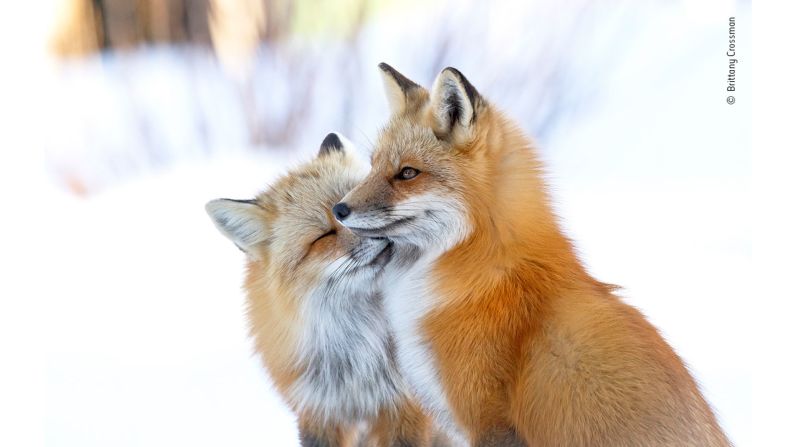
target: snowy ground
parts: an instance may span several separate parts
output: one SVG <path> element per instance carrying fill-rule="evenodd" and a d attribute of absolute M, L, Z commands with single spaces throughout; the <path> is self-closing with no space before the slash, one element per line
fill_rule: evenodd
<path fill-rule="evenodd" d="M 297 443 L 294 419 L 275 395 L 246 338 L 241 296 L 242 254 L 218 234 L 203 211 L 204 202 L 215 197 L 250 197 L 289 165 L 311 156 L 318 141 L 336 124 L 322 126 L 322 116 L 314 120 L 297 152 L 253 152 L 239 148 L 186 159 L 167 168 L 125 180 L 87 199 L 75 198 L 56 185 L 38 153 L 0 153 L 5 209 L 12 210 L 1 237 L 4 259 L 13 274 L 0 284 L 0 296 L 25 298 L 32 321 L 17 324 L 23 331 L 44 333 L 44 443 L 54 446 L 289 446 Z M 658 11 L 622 50 L 624 55 L 599 83 L 583 110 L 546 127 L 541 148 L 563 225 L 575 241 L 585 262 L 598 279 L 623 286 L 622 295 L 648 316 L 691 367 L 729 435 L 739 447 L 750 444 L 750 348 L 745 331 L 747 300 L 751 300 L 748 174 L 750 94 L 739 94 L 735 106 L 725 104 L 725 13 L 688 8 L 684 11 Z M 374 68 L 362 97 L 375 105 L 351 137 L 365 153 L 385 109 Z M 52 122 L 41 137 L 49 148 L 69 126 Z M 399 52 L 366 50 L 375 63 L 382 58 L 401 68 Z M 510 102 L 493 82 L 481 90 Z M 65 146 L 85 144 L 65 134 Z M 516 104 L 505 105 L 511 113 L 522 113 Z M 239 135 L 232 132 L 229 145 L 238 145 Z M 2 332 L 5 341 L 20 335 Z M 70 110 L 58 109 L 68 122 Z M 166 80 L 174 72 L 164 67 Z"/>

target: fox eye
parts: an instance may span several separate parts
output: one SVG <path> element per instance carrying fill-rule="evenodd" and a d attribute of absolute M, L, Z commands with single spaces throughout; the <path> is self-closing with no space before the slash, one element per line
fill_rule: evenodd
<path fill-rule="evenodd" d="M 313 244 L 329 236 L 335 235 L 337 233 L 336 229 L 333 229 L 316 238 L 312 243 Z"/>
<path fill-rule="evenodd" d="M 403 180 L 409 180 L 415 178 L 420 172 L 419 170 L 411 167 L 405 167 L 396 175 L 396 179 Z"/>

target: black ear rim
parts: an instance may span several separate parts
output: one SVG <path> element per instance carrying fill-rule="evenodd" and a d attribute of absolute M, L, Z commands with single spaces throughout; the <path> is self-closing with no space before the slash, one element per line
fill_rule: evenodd
<path fill-rule="evenodd" d="M 477 90 L 459 70 L 453 67 L 447 67 L 441 71 L 446 71 L 452 73 L 459 81 L 464 87 L 465 92 L 474 109 L 474 107 L 478 101 L 482 100 L 481 96 Z"/>
<path fill-rule="evenodd" d="M 258 206 L 256 207 L 262 208 L 262 206 L 257 199 L 238 199 L 220 198 L 222 199 L 217 199 L 219 200 L 232 202 L 251 205 Z"/>
<path fill-rule="evenodd" d="M 421 88 L 421 86 L 412 81 L 386 63 L 382 62 L 378 64 L 378 68 L 392 77 L 396 83 L 399 87 L 405 94 L 412 90 L 416 89 Z"/>
<path fill-rule="evenodd" d="M 337 134 L 332 132 L 325 137 L 321 143 L 318 155 L 323 156 L 333 152 L 344 152 L 344 146 L 341 140 Z"/>
<path fill-rule="evenodd" d="M 480 95 L 477 90 L 461 72 L 456 67 L 448 67 L 441 71 L 451 74 L 456 81 L 447 80 L 448 83 L 453 83 L 457 81 L 463 87 L 466 98 L 462 98 L 460 94 L 460 89 L 456 84 L 445 86 L 443 102 L 446 108 L 449 127 L 448 132 L 452 130 L 456 123 L 467 125 L 472 125 L 477 119 L 478 113 L 478 109 L 483 103 L 483 99 Z M 461 123 L 461 115 L 464 108 L 463 101 L 468 101 L 472 109 L 472 116 L 468 123 Z"/>
<path fill-rule="evenodd" d="M 221 200 L 234 202 L 247 204 L 259 206 L 259 202 L 255 199 L 235 199 L 223 198 L 219 200 Z"/>

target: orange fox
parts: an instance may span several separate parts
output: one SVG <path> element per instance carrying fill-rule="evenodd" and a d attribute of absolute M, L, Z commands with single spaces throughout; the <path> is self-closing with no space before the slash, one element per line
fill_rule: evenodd
<path fill-rule="evenodd" d="M 336 222 L 330 212 L 331 207 L 364 176 L 336 134 L 330 134 L 324 141 L 316 159 L 291 172 L 253 200 L 218 199 L 208 203 L 206 209 L 219 230 L 249 256 L 245 287 L 248 296 L 250 329 L 256 348 L 282 396 L 298 415 L 301 445 L 316 447 L 349 446 L 358 440 L 363 445 L 388 446 L 398 445 L 425 446 L 430 444 L 430 422 L 407 393 L 407 387 L 396 369 L 392 345 L 377 286 L 384 267 L 391 257 L 391 242 L 359 237 Z M 366 439 L 357 439 L 360 422 L 370 426 Z"/>
<path fill-rule="evenodd" d="M 683 362 L 642 314 L 616 297 L 611 286 L 597 281 L 583 268 L 551 209 L 539 162 L 532 144 L 513 123 L 487 102 L 458 70 L 448 67 L 439 74 L 430 92 L 385 64 L 381 66 L 392 115 L 377 141 L 370 174 L 332 208 L 336 218 L 360 236 L 387 238 L 395 243 L 395 253 L 386 273 L 384 290 L 385 310 L 395 333 L 398 366 L 423 406 L 459 445 L 598 446 L 722 446 L 730 445 Z"/>

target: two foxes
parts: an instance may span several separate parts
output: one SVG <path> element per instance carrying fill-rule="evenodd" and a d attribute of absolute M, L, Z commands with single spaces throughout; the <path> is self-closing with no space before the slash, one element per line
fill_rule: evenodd
<path fill-rule="evenodd" d="M 283 395 L 299 414 L 303 445 L 344 445 L 344 425 L 356 420 L 370 422 L 374 445 L 428 445 L 432 428 L 445 433 L 452 446 L 730 446 L 683 362 L 639 312 L 613 295 L 613 287 L 595 280 L 586 272 L 552 212 L 535 150 L 517 126 L 486 101 L 463 75 L 451 67 L 440 72 L 430 92 L 385 64 L 380 64 L 392 114 L 376 143 L 371 170 L 364 179 L 349 175 L 346 156 L 321 154 L 315 162 L 326 168 L 309 175 L 299 169 L 254 202 L 211 202 L 207 208 L 219 228 L 250 256 L 246 287 L 252 304 L 250 318 L 257 347 Z M 308 363 L 323 361 L 334 357 L 315 372 Z M 374 360 L 367 368 L 356 368 L 363 359 Z M 333 231 L 334 241 L 319 237 Z"/>

